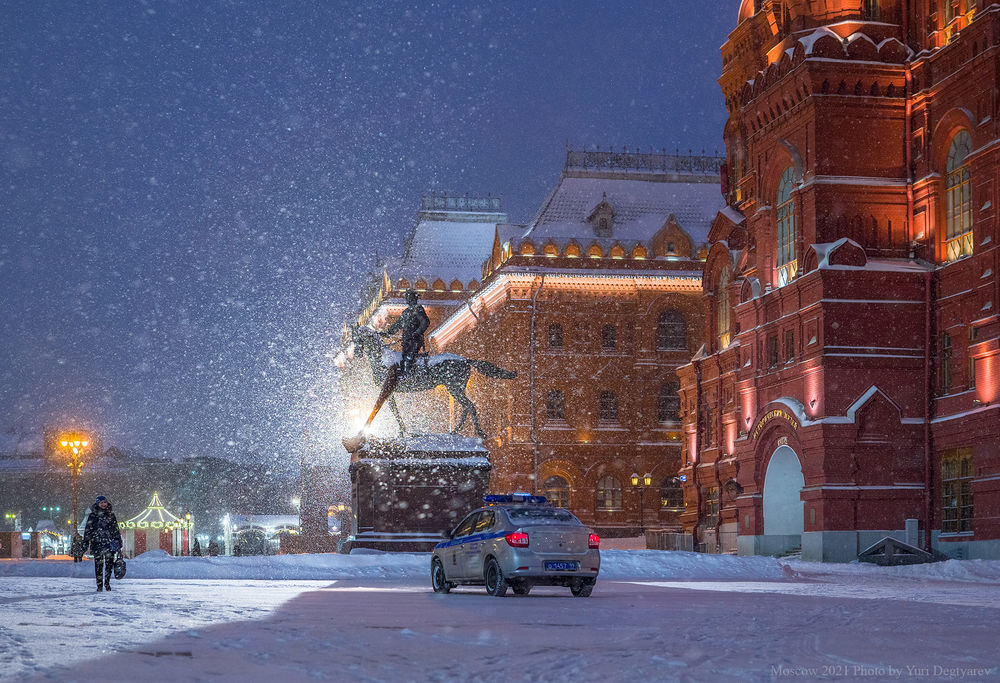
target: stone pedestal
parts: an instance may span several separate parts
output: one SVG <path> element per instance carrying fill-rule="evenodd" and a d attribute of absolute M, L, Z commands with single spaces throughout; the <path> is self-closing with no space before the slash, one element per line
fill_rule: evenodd
<path fill-rule="evenodd" d="M 431 549 L 442 540 L 442 532 L 449 531 L 470 511 L 482 505 L 483 496 L 487 493 L 491 468 L 487 450 L 480 439 L 448 434 L 409 437 L 405 440 L 370 440 L 353 455 L 350 469 L 353 515 L 352 535 L 344 542 L 343 551 L 359 548 L 393 551 L 423 552 Z"/>

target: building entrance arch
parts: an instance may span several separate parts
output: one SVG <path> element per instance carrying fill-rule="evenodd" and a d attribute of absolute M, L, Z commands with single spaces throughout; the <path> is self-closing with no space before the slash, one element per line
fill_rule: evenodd
<path fill-rule="evenodd" d="M 765 474 L 763 492 L 764 552 L 768 554 L 779 554 L 801 547 L 801 539 L 804 528 L 804 503 L 801 499 L 801 492 L 804 485 L 804 477 L 799 459 L 795 451 L 786 444 L 777 447 L 771 457 Z"/>

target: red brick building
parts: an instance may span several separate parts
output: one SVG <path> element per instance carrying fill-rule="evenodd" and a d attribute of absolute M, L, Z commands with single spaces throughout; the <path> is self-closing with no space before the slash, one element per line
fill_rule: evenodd
<path fill-rule="evenodd" d="M 559 182 L 529 225 L 498 224 L 491 254 L 484 259 L 482 285 L 428 335 L 435 349 L 489 360 L 519 373 L 517 379 L 500 382 L 473 375 L 468 391 L 479 406 L 493 465 L 491 488 L 498 492 L 517 490 L 543 493 L 607 535 L 625 535 L 650 527 L 678 529 L 683 500 L 677 475 L 681 460 L 677 367 L 687 362 L 702 342 L 701 275 L 711 221 L 724 204 L 718 183 L 721 158 L 638 153 L 569 151 Z"/>
<path fill-rule="evenodd" d="M 958 557 L 1000 557 L 1000 432 L 997 294 L 997 176 L 1000 135 L 1000 102 L 996 90 L 1000 35 L 1000 4 L 961 0 L 745 0 L 723 53 L 722 89 L 730 115 L 726 130 L 728 207 L 713 224 L 703 286 L 706 347 L 681 372 L 686 478 L 684 527 L 701 549 L 776 554 L 800 548 L 805 559 L 848 560 L 887 533 L 903 538 L 906 520 L 919 520 L 919 542 Z"/>

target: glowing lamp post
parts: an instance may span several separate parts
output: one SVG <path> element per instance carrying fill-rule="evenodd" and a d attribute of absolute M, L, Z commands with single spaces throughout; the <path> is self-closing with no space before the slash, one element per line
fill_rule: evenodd
<path fill-rule="evenodd" d="M 83 452 L 89 445 L 89 440 L 73 437 L 65 437 L 60 442 L 60 444 L 67 454 L 69 458 L 67 465 L 72 473 L 73 495 L 73 513 L 72 524 L 75 532 L 78 528 L 78 477 L 84 465 L 83 456 Z"/>
<path fill-rule="evenodd" d="M 641 477 L 636 472 L 631 475 L 631 485 L 639 490 L 639 501 L 640 503 L 639 510 L 640 534 L 644 533 L 644 517 L 643 496 L 645 489 L 651 485 L 652 481 L 651 473 L 647 473 Z"/>

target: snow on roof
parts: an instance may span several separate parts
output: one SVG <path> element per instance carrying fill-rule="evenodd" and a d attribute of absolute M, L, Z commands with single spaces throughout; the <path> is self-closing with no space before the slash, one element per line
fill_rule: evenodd
<path fill-rule="evenodd" d="M 126 521 L 126 524 L 131 523 L 138 524 L 142 522 L 152 523 L 153 522 L 165 523 L 170 522 L 180 522 L 181 520 L 164 508 L 158 497 L 158 493 L 154 492 L 153 496 L 148 506 L 144 511 L 132 518 Z"/>
<path fill-rule="evenodd" d="M 658 178 L 647 179 L 568 176 L 564 175 L 551 198 L 530 226 L 525 236 L 537 242 L 548 239 L 563 244 L 575 239 L 589 243 L 642 242 L 650 240 L 672 215 L 683 230 L 690 235 L 696 245 L 706 242 L 712 221 L 725 205 L 718 183 L 694 182 L 667 182 Z M 611 237 L 597 238 L 587 218 L 605 196 L 616 212 Z"/>
<path fill-rule="evenodd" d="M 728 205 L 726 205 L 718 212 L 736 225 L 742 225 L 745 221 L 745 217 L 742 212 Z"/>
<path fill-rule="evenodd" d="M 490 256 L 497 223 L 506 223 L 507 217 L 496 198 L 482 198 L 483 206 L 469 204 L 476 198 L 437 195 L 423 198 L 422 208 L 417 217 L 417 222 L 406 244 L 403 257 L 388 264 L 387 269 L 393 281 L 405 276 L 411 283 L 420 277 L 430 282 L 439 277 L 447 283 L 459 278 L 464 284 L 482 278 L 482 263 Z M 456 204 L 450 200 L 461 200 Z"/>

